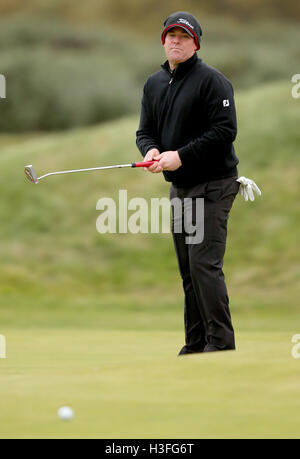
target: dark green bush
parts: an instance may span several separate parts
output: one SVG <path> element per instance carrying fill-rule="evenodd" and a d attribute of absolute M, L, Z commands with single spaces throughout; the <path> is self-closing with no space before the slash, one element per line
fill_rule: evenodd
<path fill-rule="evenodd" d="M 95 123 L 119 117 L 125 114 L 138 111 L 143 84 L 147 74 L 155 70 L 154 57 L 151 63 L 145 56 L 144 49 L 123 34 L 116 34 L 105 28 L 91 29 L 75 26 L 67 26 L 58 21 L 34 21 L 24 17 L 0 23 L 0 73 L 5 75 L 7 83 L 7 98 L 1 101 L 0 131 L 52 130 L 63 129 Z M 159 67 L 160 61 L 157 57 L 155 66 Z"/>
<path fill-rule="evenodd" d="M 108 24 L 88 27 L 68 24 L 58 20 L 24 16 L 17 16 L 0 20 L 0 73 L 6 76 L 7 98 L 0 100 L 0 131 L 17 132 L 21 131 L 66 129 L 101 122 L 139 111 L 141 94 L 144 82 L 148 75 L 159 69 L 164 57 L 159 34 L 153 35 L 153 41 L 145 41 L 141 36 L 129 34 Z M 300 43 L 300 28 L 289 24 L 280 23 L 280 35 L 277 23 L 267 22 L 246 25 L 227 20 L 205 19 L 203 26 L 203 39 L 199 55 L 204 61 L 223 72 L 233 83 L 235 89 L 250 87 L 272 80 L 285 79 L 288 87 L 292 74 L 299 73 Z"/>

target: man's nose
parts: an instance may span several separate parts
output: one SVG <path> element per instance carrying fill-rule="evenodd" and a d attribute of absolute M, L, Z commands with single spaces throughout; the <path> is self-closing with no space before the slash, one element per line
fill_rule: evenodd
<path fill-rule="evenodd" d="M 175 34 L 172 38 L 173 40 L 173 42 L 179 42 L 180 41 L 180 37 L 176 35 Z"/>

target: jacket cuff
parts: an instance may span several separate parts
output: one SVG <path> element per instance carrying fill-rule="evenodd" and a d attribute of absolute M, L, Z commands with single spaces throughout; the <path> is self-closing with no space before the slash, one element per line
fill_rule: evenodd
<path fill-rule="evenodd" d="M 194 161 L 193 157 L 193 153 L 191 149 L 192 148 L 187 145 L 186 146 L 179 148 L 178 151 L 179 156 L 182 163 L 182 165 L 187 166 L 192 165 Z"/>

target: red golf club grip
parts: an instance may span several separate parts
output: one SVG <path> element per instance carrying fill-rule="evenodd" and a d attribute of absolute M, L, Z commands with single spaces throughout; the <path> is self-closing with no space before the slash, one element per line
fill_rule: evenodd
<path fill-rule="evenodd" d="M 142 162 L 132 163 L 132 167 L 148 167 L 152 165 L 156 162 L 160 160 L 154 160 L 152 161 L 148 161 Z"/>

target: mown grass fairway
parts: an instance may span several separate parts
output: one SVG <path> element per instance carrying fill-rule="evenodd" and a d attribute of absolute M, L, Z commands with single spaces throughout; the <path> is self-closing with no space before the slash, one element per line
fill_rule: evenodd
<path fill-rule="evenodd" d="M 297 437 L 299 433 L 300 402 L 299 397 L 299 362 L 291 357 L 290 333 L 284 332 L 238 332 L 239 351 L 177 358 L 174 352 L 182 342 L 182 333 L 175 331 L 158 332 L 152 331 L 81 330 L 68 328 L 59 330 L 7 330 L 8 359 L 1 361 L 1 377 L 0 388 L 2 395 L 0 418 L 1 438 L 214 438 L 266 438 L 282 438 Z M 75 419 L 69 422 L 60 421 L 56 416 L 57 408 L 67 404 L 75 410 Z"/>

